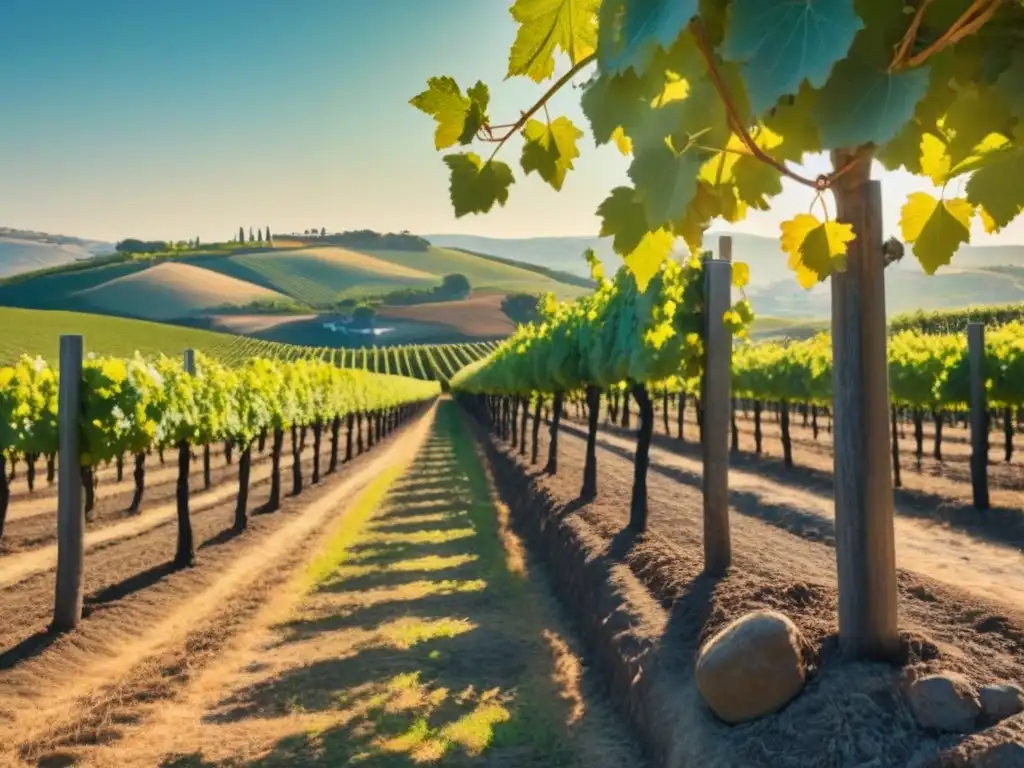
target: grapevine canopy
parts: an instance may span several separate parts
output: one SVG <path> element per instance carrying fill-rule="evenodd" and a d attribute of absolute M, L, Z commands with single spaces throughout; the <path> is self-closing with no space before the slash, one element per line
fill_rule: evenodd
<path fill-rule="evenodd" d="M 435 118 L 435 148 L 463 148 L 445 156 L 455 214 L 485 213 L 508 200 L 516 174 L 499 152 L 508 138 L 518 132 L 525 139 L 519 166 L 560 191 L 578 158 L 583 132 L 566 117 L 547 114 L 548 99 L 576 78 L 585 79 L 580 101 L 596 145 L 611 143 L 631 159 L 628 184 L 614 188 L 598 209 L 602 230 L 643 290 L 681 237 L 694 252 L 714 218 L 736 223 L 751 209 L 767 210 L 786 177 L 805 183 L 811 210 L 782 225 L 781 243 L 800 282 L 807 288 L 845 266 L 847 244 L 857 237 L 851 225 L 831 220 L 823 193 L 856 165 L 878 159 L 887 170 L 902 169 L 931 180 L 941 194 L 912 193 L 903 206 L 900 224 L 903 237 L 928 273 L 948 263 L 977 218 L 990 234 L 1007 226 L 1024 208 L 1024 0 L 515 0 L 510 11 L 519 28 L 509 55 L 508 75 L 551 84 L 512 124 L 497 124 L 489 117 L 490 89 L 480 81 L 463 90 L 450 76 L 433 77 L 410 104 Z M 830 174 L 806 179 L 795 170 L 807 154 L 832 151 L 834 167 Z"/>

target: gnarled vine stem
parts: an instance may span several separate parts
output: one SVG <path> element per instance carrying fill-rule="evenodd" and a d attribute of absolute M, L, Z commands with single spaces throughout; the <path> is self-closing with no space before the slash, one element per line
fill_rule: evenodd
<path fill-rule="evenodd" d="M 975 0 L 947 30 L 932 43 L 916 54 L 911 55 L 924 14 L 934 0 L 922 0 L 906 33 L 897 46 L 893 59 L 889 67 L 890 72 L 919 66 L 932 56 L 949 46 L 980 30 L 992 17 L 1005 0 Z"/>

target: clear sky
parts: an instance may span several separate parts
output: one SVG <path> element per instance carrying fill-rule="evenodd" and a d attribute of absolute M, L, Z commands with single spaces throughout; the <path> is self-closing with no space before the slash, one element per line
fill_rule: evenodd
<path fill-rule="evenodd" d="M 561 194 L 519 174 L 507 208 L 456 220 L 447 198 L 447 170 L 432 145 L 432 120 L 407 105 L 432 74 L 450 74 L 464 84 L 480 77 L 492 87 L 492 119 L 509 122 L 542 91 L 526 79 L 503 82 L 508 47 L 516 30 L 502 0 L 0 0 L 0 225 L 111 240 L 126 237 L 228 239 L 240 225 L 287 231 L 325 225 L 330 231 L 358 228 L 426 233 L 457 232 L 502 237 L 597 234 L 596 206 L 613 186 L 625 179 L 626 160 L 610 149 L 595 150 L 589 136 L 582 140 L 583 151 Z M 812 194 L 796 185 L 785 192 L 772 212 L 753 215 L 740 229 L 777 236 L 777 222 L 809 207 Z M 894 230 L 906 191 L 928 187 L 904 175 L 885 173 L 886 230 Z M 551 105 L 586 129 L 578 104 L 579 92 L 569 90 Z M 1024 242 L 1024 221 L 1019 221 L 997 238 L 975 237 L 975 243 Z M 517 170 L 518 144 L 511 141 L 502 154 Z"/>

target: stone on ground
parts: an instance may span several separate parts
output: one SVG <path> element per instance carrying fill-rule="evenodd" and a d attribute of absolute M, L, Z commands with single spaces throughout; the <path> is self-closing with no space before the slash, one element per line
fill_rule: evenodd
<path fill-rule="evenodd" d="M 977 696 L 969 681 L 959 674 L 947 672 L 923 676 L 911 682 L 907 692 L 910 707 L 919 725 L 924 728 L 953 733 L 966 733 L 972 731 L 981 709 Z"/>
<path fill-rule="evenodd" d="M 786 616 L 774 611 L 758 611 L 739 618 L 721 630 L 704 645 L 698 657 L 695 673 L 697 686 L 712 711 L 723 721 L 732 724 L 753 720 L 779 710 L 801 691 L 806 679 L 806 671 L 803 660 L 804 640 L 797 626 Z"/>
<path fill-rule="evenodd" d="M 989 718 L 1003 719 L 1024 711 L 1024 691 L 1018 686 L 1011 684 L 984 685 L 979 692 L 980 702 L 982 710 Z"/>

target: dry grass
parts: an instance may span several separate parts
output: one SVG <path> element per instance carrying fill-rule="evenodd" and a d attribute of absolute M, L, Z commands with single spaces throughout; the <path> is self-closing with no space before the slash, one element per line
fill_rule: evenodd
<path fill-rule="evenodd" d="M 303 249 L 300 253 L 304 256 L 315 257 L 323 260 L 341 264 L 356 269 L 389 277 L 396 277 L 432 281 L 436 279 L 435 275 L 430 272 L 380 259 L 370 255 L 337 246 L 327 246 Z"/>
<path fill-rule="evenodd" d="M 515 331 L 515 323 L 500 309 L 504 294 L 490 294 L 486 295 L 476 295 L 464 300 L 380 308 L 380 317 L 431 323 L 447 327 L 467 336 L 488 338 L 508 335 Z"/>
<path fill-rule="evenodd" d="M 160 263 L 141 271 L 114 279 L 78 294 L 98 309 L 151 320 L 167 320 L 185 317 L 227 304 L 244 305 L 254 301 L 284 299 L 283 294 L 200 267 L 182 263 Z"/>
<path fill-rule="evenodd" d="M 96 753 L 94 765 L 192 767 L 309 765 L 386 767 L 422 764 L 607 768 L 641 764 L 620 725 L 594 695 L 550 594 L 530 570 L 522 545 L 506 525 L 507 513 L 496 513 L 488 480 L 450 404 L 441 406 L 437 429 L 408 472 L 393 483 L 390 472 L 378 479 L 355 503 L 306 570 L 298 586 L 303 598 L 262 632 L 250 633 L 250 644 L 200 681 L 187 701 L 140 727 L 129 740 Z"/>

